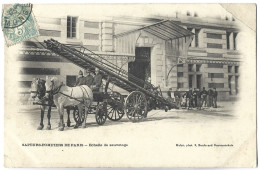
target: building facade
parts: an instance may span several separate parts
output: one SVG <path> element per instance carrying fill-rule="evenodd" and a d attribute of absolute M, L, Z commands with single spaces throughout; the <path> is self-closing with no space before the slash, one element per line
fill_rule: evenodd
<path fill-rule="evenodd" d="M 178 88 L 184 91 L 190 88 L 200 88 L 205 87 L 206 89 L 216 87 L 219 92 L 220 100 L 229 99 L 230 96 L 238 94 L 239 80 L 239 68 L 241 59 L 241 55 L 238 50 L 237 46 L 239 31 L 236 21 L 225 18 L 201 18 L 195 15 L 188 13 L 184 15 L 177 14 L 166 22 L 162 21 L 167 18 L 136 18 L 126 17 L 106 19 L 105 21 L 88 20 L 80 16 L 65 16 L 61 18 L 50 18 L 36 17 L 38 23 L 40 28 L 40 37 L 24 42 L 17 59 L 20 64 L 20 77 L 19 82 L 21 90 L 21 98 L 28 98 L 28 92 L 32 79 L 36 77 L 45 78 L 46 75 L 59 77 L 66 84 L 70 86 L 74 86 L 78 72 L 83 69 L 56 55 L 43 48 L 43 41 L 52 38 L 62 43 L 71 44 L 79 44 L 109 60 L 121 68 L 140 78 L 160 87 L 164 93 L 170 89 L 174 91 Z M 123 89 L 113 89 L 124 93 Z"/>

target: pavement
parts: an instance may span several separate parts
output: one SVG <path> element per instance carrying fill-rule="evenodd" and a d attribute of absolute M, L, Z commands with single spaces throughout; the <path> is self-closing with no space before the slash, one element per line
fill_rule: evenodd
<path fill-rule="evenodd" d="M 5 116 L 5 138 L 8 154 L 10 161 L 15 162 L 22 161 L 22 165 L 29 165 L 35 167 L 56 167 L 58 162 L 61 167 L 70 167 L 73 165 L 80 167 L 111 167 L 114 165 L 127 167 L 149 165 L 149 167 L 158 167 L 166 166 L 175 167 L 180 166 L 180 164 L 191 167 L 201 164 L 207 166 L 214 167 L 221 165 L 225 165 L 227 158 L 229 158 L 239 150 L 239 146 L 244 142 L 241 138 L 249 138 L 248 128 L 237 128 L 238 126 L 242 127 L 241 121 L 244 122 L 248 115 L 236 111 L 237 107 L 235 102 L 218 102 L 219 108 L 203 108 L 199 110 L 195 108 L 190 110 L 184 109 L 173 109 L 167 112 L 163 110 L 153 110 L 149 112 L 147 117 L 140 122 L 134 123 L 128 120 L 126 115 L 120 120 L 115 122 L 107 119 L 104 125 L 100 126 L 96 122 L 94 114 L 89 114 L 87 118 L 87 128 L 83 128 L 73 129 L 75 124 L 72 113 L 70 116 L 71 122 L 71 127 L 65 127 L 64 131 L 58 131 L 59 116 L 55 108 L 52 109 L 51 120 L 52 130 L 46 130 L 47 126 L 47 114 L 45 113 L 43 130 L 36 130 L 40 122 L 40 106 L 21 105 L 18 112 L 13 112 Z M 70 145 L 74 147 L 19 147 L 29 143 L 58 144 Z M 224 148 L 196 148 L 193 144 L 234 144 L 234 147 Z M 177 144 L 185 145 L 190 144 L 194 147 L 178 147 Z M 211 159 L 204 162 L 204 158 L 213 158 Z M 16 157 L 18 152 L 23 155 Z M 65 123 L 67 119 L 67 115 L 65 115 Z M 112 157 L 116 163 L 111 161 Z M 85 147 L 76 147 L 80 145 Z M 105 145 L 109 145 L 109 147 L 104 147 Z"/>
<path fill-rule="evenodd" d="M 145 125 L 151 122 L 155 121 L 158 123 L 163 122 L 177 122 L 175 123 L 181 122 L 183 123 L 188 122 L 192 122 L 196 123 L 215 120 L 229 121 L 237 117 L 236 116 L 232 108 L 234 108 L 235 102 L 218 102 L 218 108 L 214 108 L 202 107 L 201 110 L 195 108 L 191 108 L 190 110 L 182 108 L 178 109 L 173 109 L 166 112 L 163 110 L 153 110 L 149 112 L 147 117 L 138 123 Z M 26 115 L 30 117 L 29 123 L 36 129 L 40 122 L 40 110 L 39 106 L 35 105 L 20 105 L 20 109 L 18 114 Z M 122 119 L 118 121 L 110 121 L 108 118 L 103 126 L 107 126 L 116 125 L 120 124 L 122 126 L 133 123 L 127 118 L 126 114 Z M 57 129 L 59 122 L 59 116 L 56 108 L 52 108 L 51 119 L 52 129 Z M 87 126 L 92 127 L 101 126 L 96 123 L 94 114 L 89 114 L 87 118 Z M 73 117 L 72 110 L 70 116 L 71 123 L 71 127 L 65 127 L 65 129 L 72 129 L 75 124 Z M 45 129 L 47 126 L 47 109 L 46 109 L 44 119 Z M 67 114 L 65 111 L 64 119 L 65 123 L 67 120 Z"/>

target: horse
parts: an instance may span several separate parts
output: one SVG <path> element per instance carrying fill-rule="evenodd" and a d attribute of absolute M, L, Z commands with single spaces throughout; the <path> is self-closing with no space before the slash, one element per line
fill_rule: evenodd
<path fill-rule="evenodd" d="M 46 81 L 45 85 L 46 89 L 46 94 L 44 95 L 48 98 L 49 95 L 53 95 L 53 100 L 56 106 L 59 113 L 60 119 L 59 127 L 59 131 L 63 131 L 64 129 L 64 121 L 63 117 L 64 113 L 64 108 L 70 106 L 77 106 L 79 111 L 79 116 L 82 117 L 82 112 L 85 106 L 85 113 L 83 119 L 82 128 L 86 128 L 86 122 L 88 111 L 93 101 L 93 93 L 91 89 L 86 85 L 83 85 L 75 87 L 69 87 L 63 84 L 62 80 L 61 82 L 57 77 L 48 78 L 50 77 L 46 76 Z M 74 128 L 78 128 L 79 126 L 78 121 L 77 123 L 74 127 Z"/>
<path fill-rule="evenodd" d="M 40 107 L 41 113 L 41 119 L 40 124 L 37 129 L 38 130 L 42 130 L 44 127 L 43 120 L 46 107 L 47 109 L 48 107 L 48 112 L 47 116 L 48 120 L 48 125 L 46 129 L 49 130 L 51 130 L 50 117 L 51 119 L 51 109 L 53 102 L 52 96 L 48 96 L 50 97 L 48 99 L 44 98 L 45 96 L 46 90 L 45 85 L 46 81 L 42 79 L 38 78 L 34 78 L 31 84 L 31 89 L 30 94 L 31 92 L 31 98 L 35 100 L 37 98 L 38 98 L 40 103 L 41 103 Z M 69 113 L 70 113 L 68 109 L 67 111 L 68 115 L 67 124 L 67 126 L 70 127 L 70 122 L 71 124 Z"/>

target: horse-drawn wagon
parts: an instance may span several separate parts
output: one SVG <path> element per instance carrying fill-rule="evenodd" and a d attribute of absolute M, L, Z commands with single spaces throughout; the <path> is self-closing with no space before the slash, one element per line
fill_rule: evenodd
<path fill-rule="evenodd" d="M 88 112 L 91 113 L 95 113 L 97 123 L 101 125 L 104 124 L 107 118 L 113 121 L 118 121 L 126 114 L 128 119 L 134 122 L 139 121 L 146 117 L 149 110 L 156 108 L 164 109 L 166 111 L 176 106 L 171 102 L 163 97 L 162 93 L 160 88 L 156 88 L 150 83 L 142 80 L 138 78 L 119 67 L 100 55 L 96 54 L 84 47 L 79 45 L 67 44 L 63 44 L 53 39 L 48 39 L 50 40 L 44 41 L 47 49 L 65 58 L 75 64 L 85 69 L 89 69 L 94 70 L 95 68 L 99 68 L 103 79 L 106 83 L 104 88 L 102 92 L 94 92 L 93 96 L 94 100 L 97 104 L 89 107 Z M 81 114 L 77 107 L 73 107 L 73 113 L 75 121 L 80 125 L 84 120 L 84 109 Z M 109 85 L 110 83 L 130 93 L 126 98 L 118 92 L 113 90 L 109 91 Z M 71 98 L 71 96 L 66 96 Z"/>

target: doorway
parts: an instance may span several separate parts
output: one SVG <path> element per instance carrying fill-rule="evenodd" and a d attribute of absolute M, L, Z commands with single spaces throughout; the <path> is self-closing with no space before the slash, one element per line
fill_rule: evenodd
<path fill-rule="evenodd" d="M 149 47 L 136 47 L 135 52 L 135 61 L 128 64 L 128 71 L 130 74 L 128 78 L 131 82 L 135 83 L 142 87 L 144 86 L 144 83 L 137 80 L 136 78 L 140 79 L 144 81 L 151 81 L 151 48 Z"/>
<path fill-rule="evenodd" d="M 193 75 L 189 75 L 189 79 L 188 84 L 189 82 L 189 88 L 192 88 L 193 86 Z"/>
<path fill-rule="evenodd" d="M 196 75 L 197 77 L 196 76 L 197 82 L 197 88 L 200 89 L 201 89 L 201 79 L 202 75 Z"/>

